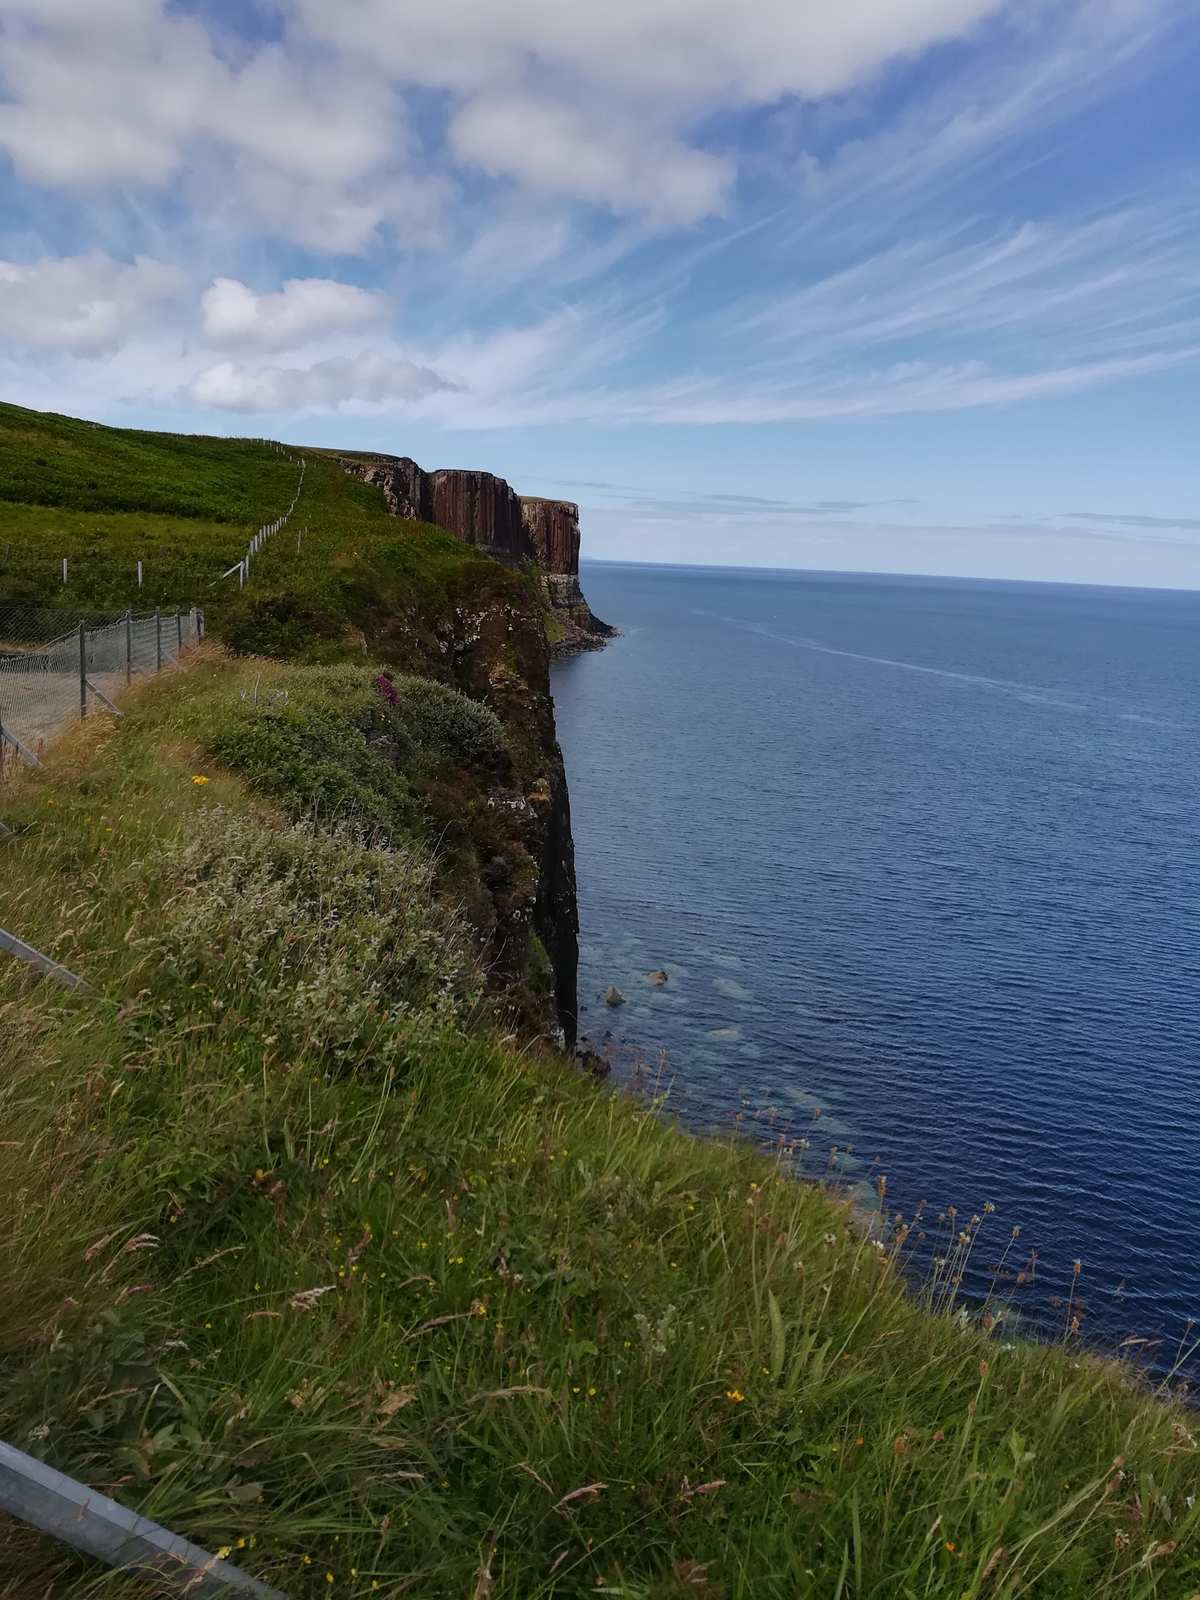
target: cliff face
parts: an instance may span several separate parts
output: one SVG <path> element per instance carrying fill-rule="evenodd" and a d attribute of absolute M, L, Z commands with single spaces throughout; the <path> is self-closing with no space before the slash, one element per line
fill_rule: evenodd
<path fill-rule="evenodd" d="M 546 573 L 559 575 L 578 574 L 580 547 L 579 508 L 571 502 L 524 496 L 520 500 L 522 516 L 536 557 Z"/>
<path fill-rule="evenodd" d="M 554 656 L 600 647 L 615 631 L 592 614 L 579 584 L 580 531 L 578 506 L 572 502 L 517 495 L 505 480 L 487 472 L 456 469 L 425 470 L 409 457 L 344 458 L 345 469 L 382 488 L 389 510 L 395 516 L 431 522 L 510 565 L 536 560 L 542 573 L 549 612 L 549 647 Z"/>
<path fill-rule="evenodd" d="M 527 533 L 536 558 L 542 570 L 545 593 L 550 609 L 551 652 L 555 655 L 571 654 L 581 650 L 600 648 L 616 631 L 593 615 L 583 594 L 579 579 L 579 560 L 581 544 L 578 507 L 576 503 L 535 497 L 522 497 L 520 503 Z"/>
<path fill-rule="evenodd" d="M 520 500 L 506 481 L 486 472 L 443 468 L 429 474 L 432 492 L 432 515 L 429 520 L 451 532 L 467 543 L 484 549 L 500 559 L 511 562 L 529 560 L 533 552 L 522 516 Z"/>
<path fill-rule="evenodd" d="M 357 475 L 382 488 L 390 515 L 421 521 L 433 521 L 433 497 L 429 475 L 411 458 L 401 457 L 356 463 L 350 466 Z"/>
<path fill-rule="evenodd" d="M 382 488 L 389 511 L 396 516 L 434 523 L 512 568 L 536 562 L 543 583 L 543 603 L 530 585 L 495 569 L 495 582 L 457 609 L 453 621 L 433 636 L 396 613 L 374 642 L 388 659 L 420 661 L 436 654 L 456 686 L 493 707 L 508 729 L 518 785 L 495 790 L 474 810 L 473 843 L 480 871 L 467 877 L 486 885 L 486 897 L 474 897 L 473 913 L 487 942 L 489 969 L 496 984 L 512 996 L 535 993 L 536 966 L 545 956 L 558 1019 L 567 1044 L 575 1044 L 577 1009 L 578 919 L 569 799 L 562 756 L 555 731 L 549 674 L 551 656 L 600 647 L 615 631 L 592 615 L 579 585 L 580 515 L 575 503 L 517 495 L 505 480 L 487 472 L 450 469 L 427 472 L 408 457 L 342 458 L 346 470 Z M 447 818 L 461 810 L 461 796 L 445 796 Z"/>

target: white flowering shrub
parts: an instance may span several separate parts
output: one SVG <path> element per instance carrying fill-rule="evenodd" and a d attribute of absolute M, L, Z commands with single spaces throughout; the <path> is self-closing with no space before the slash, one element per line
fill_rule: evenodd
<path fill-rule="evenodd" d="M 304 822 L 283 828 L 215 807 L 196 818 L 168 861 L 154 863 L 154 874 L 180 886 L 146 941 L 159 962 L 173 970 L 192 1007 L 198 1001 L 220 1012 L 243 1010 L 277 1053 L 311 1050 L 342 1065 L 381 1064 L 417 1021 L 440 1026 L 466 1020 L 482 993 L 466 934 L 453 910 L 435 898 L 431 858 L 417 846 L 383 848 L 352 832 L 329 833 Z"/>

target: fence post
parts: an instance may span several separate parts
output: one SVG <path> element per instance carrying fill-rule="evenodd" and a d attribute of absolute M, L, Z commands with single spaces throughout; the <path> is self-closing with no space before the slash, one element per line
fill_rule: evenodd
<path fill-rule="evenodd" d="M 138 560 L 137 565 L 137 580 L 139 591 L 143 586 L 143 564 L 142 560 Z"/>
<path fill-rule="evenodd" d="M 78 630 L 79 660 L 80 714 L 81 720 L 87 718 L 87 686 L 86 631 L 86 623 L 81 620 Z"/>
<path fill-rule="evenodd" d="M 157 606 L 155 612 L 156 634 L 156 672 L 162 672 L 162 634 L 161 611 Z"/>
<path fill-rule="evenodd" d="M 244 588 L 246 579 L 246 563 L 244 559 L 239 565 L 239 589 Z"/>
<path fill-rule="evenodd" d="M 127 687 L 131 684 L 133 667 L 132 654 L 132 609 L 128 608 L 126 613 L 125 622 L 126 662 L 125 667 L 126 683 Z"/>
<path fill-rule="evenodd" d="M 69 569 L 68 559 L 64 557 L 62 560 L 62 582 L 65 586 L 68 582 Z"/>

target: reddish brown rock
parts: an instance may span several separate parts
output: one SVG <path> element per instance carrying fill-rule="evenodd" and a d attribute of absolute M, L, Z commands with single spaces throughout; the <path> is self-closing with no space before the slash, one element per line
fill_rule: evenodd
<path fill-rule="evenodd" d="M 592 615 L 579 585 L 580 526 L 576 503 L 537 497 L 519 497 L 505 480 L 487 472 L 448 468 L 426 473 L 412 458 L 385 456 L 342 457 L 346 470 L 382 488 L 389 511 L 396 516 L 432 522 L 510 565 L 535 560 L 541 569 L 549 610 L 548 643 L 556 656 L 599 647 L 616 631 Z"/>
<path fill-rule="evenodd" d="M 520 501 L 523 516 L 535 558 L 547 574 L 573 575 L 578 573 L 580 548 L 579 507 L 571 502 L 523 496 Z"/>
<path fill-rule="evenodd" d="M 470 544 L 483 548 L 495 556 L 512 561 L 528 559 L 532 553 L 518 497 L 506 481 L 487 472 L 441 468 L 430 475 L 432 490 L 432 520 Z"/>

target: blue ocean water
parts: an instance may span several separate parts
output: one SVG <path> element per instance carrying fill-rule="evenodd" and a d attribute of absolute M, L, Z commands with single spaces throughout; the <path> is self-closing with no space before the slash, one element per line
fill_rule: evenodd
<path fill-rule="evenodd" d="M 1050 1331 L 1082 1308 L 1084 1334 L 1107 1346 L 1137 1336 L 1155 1366 L 1168 1369 L 1200 1308 L 1200 594 L 1013 583 L 594 564 L 583 575 L 592 609 L 624 632 L 607 650 L 559 664 L 553 683 L 572 796 L 582 917 L 582 1030 L 625 1071 L 664 1052 L 674 1112 L 697 1127 L 741 1125 L 812 1140 L 808 1160 L 864 1187 L 886 1172 L 888 1209 L 986 1215 L 972 1278 L 977 1293 L 1009 1244 L 1004 1292 L 1018 1315 Z M 628 998 L 618 1009 L 603 1002 L 610 983 Z M 661 967 L 669 982 L 656 989 L 645 974 Z"/>

